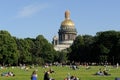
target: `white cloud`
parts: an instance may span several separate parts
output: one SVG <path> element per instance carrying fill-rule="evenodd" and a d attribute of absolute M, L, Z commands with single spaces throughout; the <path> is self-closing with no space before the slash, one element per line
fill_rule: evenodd
<path fill-rule="evenodd" d="M 38 5 L 35 4 L 33 5 L 29 5 L 24 7 L 19 11 L 18 12 L 17 17 L 20 18 L 29 17 L 33 15 L 46 8 L 48 6 L 45 4 L 36 4 Z"/>

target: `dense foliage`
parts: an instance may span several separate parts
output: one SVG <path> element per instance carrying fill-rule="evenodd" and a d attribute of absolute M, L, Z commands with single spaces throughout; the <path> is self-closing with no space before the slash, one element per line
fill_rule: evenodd
<path fill-rule="evenodd" d="M 5 64 L 10 64 L 8 63 L 14 64 L 18 63 L 19 52 L 18 54 L 18 52 L 16 43 L 13 37 L 6 31 L 0 31 L 0 63 L 4 65 Z"/>
<path fill-rule="evenodd" d="M 56 52 L 53 47 L 52 44 L 49 43 L 42 35 L 38 35 L 35 39 L 33 38 L 29 38 L 21 39 L 11 36 L 9 32 L 7 31 L 5 31 L 1 30 L 0 33 L 0 64 L 4 65 L 5 64 L 13 65 L 26 64 L 36 64 L 51 63 L 54 61 L 54 56 L 56 55 L 54 55 Z"/>
<path fill-rule="evenodd" d="M 105 62 L 109 63 L 108 62 L 113 64 L 119 62 L 120 64 L 120 32 L 114 31 L 106 31 L 104 32 L 99 32 L 95 35 L 97 36 L 86 35 L 80 36 L 82 35 L 78 35 L 75 40 L 73 44 L 70 48 L 71 50 L 70 49 L 69 54 L 68 56 L 70 61 L 85 62 L 89 63 L 90 61 L 90 63 L 94 62 L 99 63 L 107 63 Z"/>
<path fill-rule="evenodd" d="M 120 32 L 116 31 L 111 31 L 97 32 L 95 36 L 87 35 L 78 35 L 71 46 L 71 47 L 65 50 L 60 52 L 54 50 L 54 46 L 45 39 L 44 36 L 40 35 L 39 35 L 35 38 L 23 38 L 25 39 L 18 38 L 11 36 L 9 32 L 7 31 L 1 30 L 0 33 L 0 64 L 4 65 L 5 64 L 13 65 L 24 64 L 40 64 L 58 62 L 62 62 L 62 63 L 67 61 L 74 62 L 72 61 L 79 62 L 84 62 L 91 63 L 93 62 L 98 63 L 102 63 L 109 62 L 113 64 L 117 63 L 118 61 L 120 64 Z"/>

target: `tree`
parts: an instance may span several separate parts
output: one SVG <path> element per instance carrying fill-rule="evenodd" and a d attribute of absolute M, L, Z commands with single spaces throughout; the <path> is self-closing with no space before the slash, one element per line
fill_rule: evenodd
<path fill-rule="evenodd" d="M 18 58 L 19 56 L 16 43 L 14 39 L 10 34 L 8 31 L 5 31 L 1 30 L 0 33 L 0 63 L 4 64 L 2 65 L 6 64 L 17 65 L 18 61 Z"/>
<path fill-rule="evenodd" d="M 67 61 L 67 53 L 63 51 L 59 52 L 58 50 L 55 54 L 55 58 L 57 58 L 53 61 L 61 63 L 66 63 Z"/>
<path fill-rule="evenodd" d="M 84 45 L 84 56 L 83 61 L 86 62 L 92 62 L 92 50 L 94 41 L 94 37 L 90 35 L 83 35 Z"/>
<path fill-rule="evenodd" d="M 69 48 L 71 48 L 71 52 L 69 54 L 68 58 L 70 61 L 74 61 L 78 62 L 82 60 L 84 54 L 83 53 L 84 45 L 84 41 L 82 36 L 80 35 L 76 37 L 75 41 L 74 41 L 72 46 Z"/>
<path fill-rule="evenodd" d="M 94 48 L 94 51 L 98 54 L 97 58 L 98 57 L 100 58 L 98 59 L 100 63 L 101 59 L 106 59 L 110 62 L 112 62 L 112 61 L 111 57 L 114 56 L 115 52 L 115 47 L 116 49 L 115 45 L 117 44 L 118 40 L 117 35 L 118 37 L 118 32 L 114 31 L 106 31 L 102 32 L 98 32 L 95 37 L 95 41 L 94 46 L 98 48 L 97 49 L 96 52 Z"/>
<path fill-rule="evenodd" d="M 28 52 L 29 52 L 31 57 L 30 62 L 31 63 L 33 64 L 37 62 L 38 60 L 37 58 L 35 62 L 35 60 L 34 57 L 35 59 L 34 55 L 36 51 L 35 52 L 36 48 L 35 50 L 35 44 L 34 43 L 35 39 L 33 38 L 25 38 L 25 41 L 27 41 L 29 48 L 28 47 Z"/>
<path fill-rule="evenodd" d="M 31 54 L 29 51 L 30 49 L 30 47 L 27 41 L 28 40 L 22 39 L 16 39 L 17 43 L 16 41 L 19 52 L 20 56 L 19 59 L 19 63 L 25 64 L 26 63 L 30 63 L 32 59 Z"/>
<path fill-rule="evenodd" d="M 98 47 L 100 48 L 100 53 L 99 58 L 100 62 L 104 62 L 103 63 L 107 61 L 108 61 L 108 57 L 110 50 L 103 45 L 102 44 Z"/>
<path fill-rule="evenodd" d="M 36 50 L 35 55 L 34 53 L 35 57 L 39 57 L 43 59 L 41 60 L 45 60 L 42 62 L 49 63 L 50 63 L 54 61 L 54 54 L 55 52 L 53 47 L 52 44 L 49 43 L 42 35 L 38 35 L 36 38 L 35 42 Z"/>

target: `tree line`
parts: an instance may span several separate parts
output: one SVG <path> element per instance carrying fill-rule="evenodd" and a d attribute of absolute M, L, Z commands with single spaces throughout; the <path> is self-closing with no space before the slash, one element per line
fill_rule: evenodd
<path fill-rule="evenodd" d="M 35 38 L 23 38 L 25 39 L 15 37 L 11 35 L 8 31 L 2 30 L 0 30 L 0 64 L 3 65 L 8 64 L 12 65 L 27 64 L 39 64 L 41 65 L 45 63 L 62 62 L 73 62 L 73 61 L 77 62 L 81 62 L 93 63 L 91 62 L 100 63 L 109 62 L 113 64 L 117 63 L 118 61 L 120 64 L 120 32 L 118 31 L 111 31 L 97 32 L 95 36 L 87 35 L 78 35 L 71 46 L 67 49 L 60 52 L 54 50 L 54 46 L 46 39 L 45 39 L 43 35 L 39 35 Z"/>
<path fill-rule="evenodd" d="M 68 57 L 70 61 L 81 62 L 93 63 L 93 62 L 101 64 L 104 63 L 108 63 L 113 64 L 120 63 L 120 32 L 118 31 L 117 31 L 109 30 L 111 31 L 97 32 L 95 36 L 87 35 L 82 35 L 84 36 L 78 35 L 76 38 L 73 44 L 68 50 L 69 52 Z"/>
<path fill-rule="evenodd" d="M 53 47 L 51 43 L 50 43 L 41 35 L 39 35 L 35 38 L 27 38 L 21 39 L 23 38 L 17 38 L 13 36 L 11 36 L 11 34 L 7 31 L 1 30 L 0 33 L 0 64 L 4 65 L 7 64 L 13 65 L 26 64 L 42 64 L 46 62 L 49 63 L 54 61 L 54 56 L 57 54 Z"/>

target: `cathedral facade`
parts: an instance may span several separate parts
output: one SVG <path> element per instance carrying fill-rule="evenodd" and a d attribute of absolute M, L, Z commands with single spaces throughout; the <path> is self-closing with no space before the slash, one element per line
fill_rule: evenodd
<path fill-rule="evenodd" d="M 70 19 L 70 13 L 67 9 L 67 11 L 65 11 L 65 20 L 62 21 L 60 27 L 60 29 L 58 31 L 58 36 L 54 36 L 53 39 L 52 44 L 53 42 L 54 48 L 56 51 L 61 51 L 65 49 L 70 47 L 70 44 L 71 46 L 76 37 L 77 33 L 74 22 Z"/>

